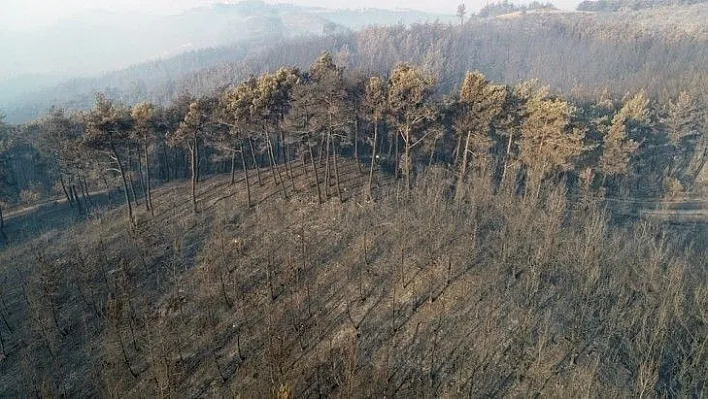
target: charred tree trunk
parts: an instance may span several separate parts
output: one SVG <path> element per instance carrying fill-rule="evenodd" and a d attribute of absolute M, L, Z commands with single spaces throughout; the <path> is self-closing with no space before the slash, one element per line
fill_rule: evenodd
<path fill-rule="evenodd" d="M 167 146 L 163 144 L 162 146 L 163 148 L 164 165 L 163 174 L 163 180 L 167 181 L 168 183 L 171 179 L 171 172 L 170 168 L 169 155 L 167 150 Z"/>
<path fill-rule="evenodd" d="M 376 155 L 378 135 L 378 121 L 374 121 L 374 134 L 371 159 L 369 175 L 368 183 L 367 187 L 369 200 L 373 200 L 372 191 L 372 186 L 374 170 Z"/>
<path fill-rule="evenodd" d="M 146 201 L 148 205 L 149 210 L 154 217 L 154 210 L 152 202 L 151 182 L 150 169 L 149 146 L 148 142 L 146 140 L 144 144 L 145 164 L 145 172 L 146 194 Z"/>
<path fill-rule="evenodd" d="M 3 213 L 2 209 L 2 205 L 0 205 L 0 237 L 3 237 L 1 238 L 5 239 L 7 238 L 4 231 L 5 225 Z"/>
<path fill-rule="evenodd" d="M 330 183 L 331 185 L 330 178 L 330 152 L 331 134 L 329 131 L 326 136 L 325 165 L 325 196 L 328 200 L 330 194 L 329 193 Z"/>
<path fill-rule="evenodd" d="M 101 173 L 101 178 L 104 184 L 109 201 L 112 201 L 112 194 L 109 183 L 108 182 L 106 178 L 105 173 Z"/>
<path fill-rule="evenodd" d="M 247 199 L 248 207 L 251 207 L 251 198 L 250 183 L 249 174 L 244 152 L 243 144 L 242 143 L 238 146 L 240 147 L 240 151 L 239 151 L 241 155 L 242 167 L 244 171 L 246 187 L 247 189 Z"/>
<path fill-rule="evenodd" d="M 130 188 L 134 204 L 136 208 L 139 207 L 139 203 L 136 195 L 135 184 L 134 180 L 131 175 L 128 179 L 130 184 Z M 130 147 L 131 146 L 128 146 L 127 151 L 127 158 L 128 168 L 132 170 L 132 153 Z"/>
<path fill-rule="evenodd" d="M 504 162 L 502 175 L 501 180 L 502 183 L 505 182 L 506 176 L 510 165 L 509 164 L 511 152 L 511 150 L 513 142 L 513 130 L 509 130 L 509 136 L 507 144 L 506 153 L 504 158 Z"/>
<path fill-rule="evenodd" d="M 458 136 L 457 144 L 453 153 L 453 166 L 457 166 L 458 164 L 460 151 L 461 151 L 462 140 L 462 136 Z"/>
<path fill-rule="evenodd" d="M 428 168 L 430 168 L 435 160 L 436 150 L 437 143 L 438 139 L 436 135 L 433 140 L 433 146 L 432 144 L 431 154 L 429 159 Z"/>
<path fill-rule="evenodd" d="M 395 148 L 394 161 L 394 165 L 395 177 L 399 179 L 399 139 L 397 134 L 394 138 L 395 144 L 394 143 Z"/>
<path fill-rule="evenodd" d="M 257 173 L 257 174 L 258 183 L 261 187 L 263 184 L 261 176 L 260 167 L 257 161 L 256 155 L 254 150 L 253 143 L 252 139 L 249 136 L 248 142 L 249 140 L 249 145 L 252 156 L 253 163 Z"/>
<path fill-rule="evenodd" d="M 289 159 L 287 148 L 287 143 L 286 145 L 283 141 L 282 148 L 283 146 L 283 153 L 286 170 L 287 175 L 288 174 L 293 192 L 296 191 L 295 183 L 293 174 Z"/>
<path fill-rule="evenodd" d="M 309 147 L 310 156 L 311 162 L 314 172 L 318 197 L 318 201 L 321 205 L 322 201 L 322 195 L 320 187 L 319 176 L 317 165 L 314 159 L 314 156 L 312 152 L 312 147 Z"/>
<path fill-rule="evenodd" d="M 386 159 L 390 161 L 391 160 L 393 159 L 394 141 L 395 140 L 397 140 L 397 136 L 391 137 L 390 133 L 389 135 L 389 139 L 385 141 L 388 141 L 388 148 L 387 157 Z"/>
<path fill-rule="evenodd" d="M 87 205 L 93 206 L 94 205 L 91 199 L 91 195 L 90 194 L 88 185 L 85 178 L 81 178 L 80 181 L 80 186 L 82 191 L 83 197 Z"/>
<path fill-rule="evenodd" d="M 235 183 L 235 175 L 236 155 L 236 150 L 232 148 L 231 165 L 231 175 L 230 184 L 233 186 Z"/>
<path fill-rule="evenodd" d="M 325 136 L 322 136 L 319 148 L 319 152 L 318 161 L 320 165 L 323 165 L 323 154 L 322 150 L 325 146 L 327 138 L 326 134 Z"/>
<path fill-rule="evenodd" d="M 82 213 L 84 212 L 84 209 L 80 200 L 79 199 L 75 184 L 71 183 L 73 184 L 70 187 L 70 191 L 74 200 L 77 205 L 79 212 Z"/>
<path fill-rule="evenodd" d="M 62 174 L 60 174 L 60 183 L 63 191 L 67 199 L 67 201 L 72 209 L 73 207 L 73 202 L 71 197 L 70 196 L 65 184 L 64 179 Z"/>
<path fill-rule="evenodd" d="M 128 214 L 131 228 L 135 226 L 135 222 L 133 212 L 129 191 L 128 184 L 125 174 L 125 171 L 120 157 L 113 143 L 111 143 L 111 149 L 116 160 L 122 180 L 123 184 L 123 189 L 126 202 L 128 210 Z"/>
<path fill-rule="evenodd" d="M 362 170 L 359 157 L 359 147 L 358 142 L 359 142 L 358 138 L 359 134 L 359 118 L 355 116 L 354 125 L 355 123 L 354 132 L 354 155 L 358 170 L 360 174 L 364 173 Z"/>
<path fill-rule="evenodd" d="M 471 130 L 469 130 L 466 139 L 465 144 L 463 149 L 462 160 L 460 167 L 456 189 L 456 194 L 455 198 L 458 202 L 461 199 L 463 182 L 466 173 L 467 165 L 468 161 L 469 147 L 471 136 Z"/>
<path fill-rule="evenodd" d="M 412 145 L 410 141 L 411 139 L 410 132 L 406 134 L 405 151 L 405 162 L 404 167 L 405 165 L 406 179 L 406 187 L 408 193 L 411 189 L 411 176 L 413 171 L 411 153 Z"/>
<path fill-rule="evenodd" d="M 342 192 L 340 184 L 340 177 L 338 167 L 338 159 L 337 154 L 338 150 L 335 145 L 334 141 L 332 141 L 332 147 L 333 155 L 334 167 L 336 182 L 337 193 L 341 203 L 342 202 L 345 201 L 344 200 L 342 196 Z"/>
<path fill-rule="evenodd" d="M 194 214 L 198 212 L 196 201 L 196 189 L 198 182 L 198 143 L 196 137 L 194 137 L 190 146 L 191 164 L 191 195 L 193 210 Z"/>
<path fill-rule="evenodd" d="M 143 172 L 142 160 L 142 156 L 139 144 L 136 148 L 138 153 L 138 157 L 137 161 L 139 174 L 140 186 L 144 196 L 145 204 L 146 211 L 150 211 L 150 205 L 148 199 L 147 187 L 145 181 L 145 176 Z"/>
<path fill-rule="evenodd" d="M 271 171 L 272 172 L 275 184 L 280 184 L 283 194 L 284 198 L 288 198 L 286 188 L 279 169 L 276 163 L 272 142 L 269 135 L 266 133 L 267 144 L 269 155 Z"/>

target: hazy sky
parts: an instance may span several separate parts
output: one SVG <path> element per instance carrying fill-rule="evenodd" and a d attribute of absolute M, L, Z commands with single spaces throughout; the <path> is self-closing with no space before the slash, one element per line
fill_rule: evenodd
<path fill-rule="evenodd" d="M 86 11 L 100 9 L 119 11 L 129 11 L 140 10 L 150 13 L 171 13 L 201 5 L 226 2 L 222 0 L 0 0 L 0 29 L 30 29 L 40 26 L 49 24 L 59 19 Z M 470 10 L 478 10 L 492 0 L 287 0 L 283 1 L 265 1 L 269 3 L 292 3 L 301 5 L 320 6 L 330 8 L 360 8 L 365 7 L 388 8 L 406 8 L 445 13 L 453 13 L 459 3 L 464 2 Z M 560 8 L 571 9 L 578 4 L 580 0 L 557 0 L 551 2 Z M 512 1 L 518 3 L 524 3 L 528 1 Z"/>

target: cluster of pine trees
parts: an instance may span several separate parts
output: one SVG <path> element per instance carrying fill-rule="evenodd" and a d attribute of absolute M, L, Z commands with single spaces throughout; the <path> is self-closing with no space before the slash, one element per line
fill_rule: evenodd
<path fill-rule="evenodd" d="M 419 168 L 442 163 L 455 173 L 460 186 L 471 169 L 490 171 L 500 183 L 510 179 L 529 194 L 547 180 L 562 181 L 584 196 L 651 196 L 674 195 L 692 189 L 707 160 L 708 137 L 699 103 L 684 92 L 666 104 L 654 103 L 642 92 L 617 101 L 606 94 L 593 103 L 575 103 L 552 94 L 533 80 L 514 86 L 493 84 L 479 72 L 468 72 L 456 91 L 442 94 L 434 78 L 412 64 L 399 64 L 386 76 L 349 73 L 324 52 L 307 70 L 284 68 L 246 80 L 213 95 L 196 98 L 185 93 L 166 108 L 143 102 L 130 108 L 98 94 L 92 110 L 70 114 L 58 108 L 42 119 L 16 129 L 4 124 L 0 152 L 3 164 L 2 197 L 6 204 L 51 193 L 62 193 L 70 204 L 81 207 L 93 190 L 121 187 L 131 221 L 140 197 L 147 210 L 151 209 L 151 185 L 190 176 L 192 204 L 197 213 L 196 189 L 202 175 L 242 169 L 246 176 L 246 190 L 269 173 L 287 198 L 293 191 L 291 164 L 300 161 L 313 181 L 313 193 L 321 202 L 334 195 L 341 197 L 337 160 L 343 156 L 356 158 L 363 172 L 372 175 L 376 167 L 388 167 L 409 189 Z M 372 195 L 371 182 L 366 191 Z"/>

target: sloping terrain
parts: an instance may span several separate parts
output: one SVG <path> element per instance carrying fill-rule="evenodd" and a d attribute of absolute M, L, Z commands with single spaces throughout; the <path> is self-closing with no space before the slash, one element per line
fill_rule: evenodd
<path fill-rule="evenodd" d="M 233 187 L 226 178 L 210 178 L 199 185 L 199 213 L 193 214 L 185 185 L 174 184 L 155 191 L 155 215 L 139 214 L 137 231 L 129 233 L 123 209 L 115 209 L 68 230 L 46 232 L 40 237 L 0 252 L 2 359 L 0 363 L 0 396 L 48 395 L 87 396 L 290 396 L 564 396 L 700 396 L 705 393 L 708 287 L 704 248 L 691 252 L 678 251 L 678 238 L 663 238 L 661 230 L 646 224 L 610 228 L 607 216 L 591 203 L 568 204 L 563 190 L 546 187 L 541 198 L 518 197 L 513 187 L 495 187 L 487 176 L 474 175 L 457 203 L 450 196 L 452 177 L 444 170 L 431 170 L 418 178 L 415 188 L 407 193 L 395 180 L 376 174 L 375 202 L 367 202 L 362 192 L 368 177 L 353 161 L 340 162 L 342 202 L 336 199 L 336 185 L 327 188 L 331 199 L 318 205 L 313 174 L 292 164 L 293 180 L 285 179 L 287 198 L 264 169 L 262 188 L 251 172 L 254 207 L 247 207 L 243 175 Z"/>

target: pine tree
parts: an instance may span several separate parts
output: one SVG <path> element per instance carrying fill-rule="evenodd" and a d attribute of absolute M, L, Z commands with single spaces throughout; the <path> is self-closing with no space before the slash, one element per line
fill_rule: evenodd
<path fill-rule="evenodd" d="M 132 121 L 128 109 L 121 105 L 116 105 L 101 94 L 97 94 L 94 107 L 85 117 L 86 129 L 83 142 L 89 149 L 103 153 L 108 154 L 111 164 L 117 167 L 112 169 L 117 171 L 122 179 L 124 195 L 126 202 L 130 224 L 134 228 L 135 222 L 128 184 L 127 170 L 124 161 L 123 152 L 129 144 L 129 135 L 132 128 Z"/>
<path fill-rule="evenodd" d="M 75 117 L 68 115 L 63 109 L 52 108 L 46 117 L 37 122 L 41 132 L 37 142 L 37 146 L 41 153 L 55 164 L 54 172 L 58 175 L 59 182 L 70 206 L 74 208 L 75 200 L 71 189 L 75 179 L 79 178 L 81 173 L 89 169 L 96 169 L 97 160 L 81 146 L 84 132 L 80 121 Z M 105 178 L 103 173 L 99 172 L 101 177 Z M 107 185 L 106 190 L 111 191 Z"/>
<path fill-rule="evenodd" d="M 560 99 L 548 97 L 546 90 L 540 90 L 532 96 L 526 105 L 528 114 L 521 127 L 520 159 L 527 168 L 528 181 L 527 188 L 536 188 L 536 196 L 540 192 L 541 182 L 549 174 L 571 170 L 574 166 L 573 160 L 582 153 L 584 149 L 583 140 L 585 133 L 582 129 L 573 126 L 572 120 L 575 109 L 571 104 Z"/>
<path fill-rule="evenodd" d="M 698 147 L 699 129 L 700 123 L 699 118 L 701 114 L 698 109 L 698 105 L 689 94 L 685 92 L 681 92 L 675 100 L 669 102 L 665 115 L 662 120 L 666 130 L 671 148 L 671 162 L 668 172 L 669 177 L 685 181 L 686 176 L 691 176 L 690 165 L 694 156 L 694 150 Z"/>
<path fill-rule="evenodd" d="M 392 71 L 388 84 L 388 107 L 391 120 L 404 144 L 403 164 L 401 168 L 406 178 L 406 188 L 410 191 L 413 160 L 413 150 L 422 144 L 431 131 L 426 129 L 428 123 L 434 119 L 435 111 L 431 102 L 434 85 L 433 78 L 425 74 L 419 69 L 407 64 L 401 64 Z M 396 152 L 397 167 L 398 171 L 398 152 Z"/>
<path fill-rule="evenodd" d="M 267 74 L 260 76 L 257 80 L 250 110 L 254 121 L 259 125 L 259 132 L 264 143 L 272 174 L 275 184 L 280 184 L 284 197 L 288 196 L 284 181 L 278 166 L 278 158 L 282 158 L 286 165 L 286 171 L 290 173 L 287 154 L 286 141 L 284 136 L 285 132 L 281 125 L 290 108 L 291 92 L 293 87 L 299 79 L 299 70 L 290 68 L 281 68 L 273 74 Z M 276 145 L 280 146 L 280 151 L 272 144 L 275 138 L 279 139 Z"/>
<path fill-rule="evenodd" d="M 330 165 L 333 165 L 338 199 L 343 200 L 339 174 L 338 155 L 341 142 L 346 139 L 349 126 L 353 123 L 353 110 L 349 108 L 348 95 L 344 80 L 344 69 L 334 64 L 332 57 L 329 53 L 323 53 L 312 65 L 309 72 L 312 92 L 315 103 L 315 109 L 319 111 L 311 115 L 315 126 L 319 126 L 322 141 L 325 145 L 325 190 L 326 196 L 331 182 Z"/>
<path fill-rule="evenodd" d="M 232 89 L 225 92 L 221 100 L 221 106 L 224 110 L 224 121 L 230 127 L 229 131 L 230 137 L 226 139 L 236 141 L 238 148 L 233 150 L 239 152 L 241 156 L 241 161 L 245 176 L 248 206 L 251 207 L 251 198 L 250 181 L 245 152 L 245 143 L 249 143 L 248 147 L 253 150 L 251 143 L 251 134 L 254 128 L 254 122 L 251 110 L 256 82 L 256 78 L 251 78 Z M 258 179 L 260 183 L 260 171 L 254 152 L 252 155 L 254 166 L 257 169 Z M 233 183 L 233 164 L 232 166 L 232 185 Z"/>
<path fill-rule="evenodd" d="M 373 127 L 373 136 L 371 140 L 372 151 L 371 158 L 369 176 L 367 187 L 367 194 L 370 200 L 372 197 L 372 184 L 374 171 L 374 167 L 377 156 L 377 147 L 379 139 L 379 128 L 385 117 L 387 110 L 387 95 L 385 82 L 378 75 L 370 78 L 366 86 L 363 104 L 366 117 L 371 123 Z"/>
<path fill-rule="evenodd" d="M 461 148 L 462 160 L 459 166 L 458 187 L 461 187 L 468 167 L 468 155 L 474 154 L 476 163 L 481 166 L 487 162 L 490 149 L 494 143 L 491 134 L 493 120 L 502 113 L 506 97 L 506 91 L 503 87 L 490 84 L 480 72 L 476 71 L 467 73 L 461 87 L 457 104 L 457 112 L 454 129 L 458 137 L 458 142 L 465 142 Z"/>
<path fill-rule="evenodd" d="M 191 161 L 190 165 L 191 175 L 191 194 L 193 210 L 196 214 L 198 210 L 196 202 L 196 191 L 200 175 L 199 171 L 200 163 L 200 148 L 206 138 L 210 134 L 209 126 L 212 122 L 211 115 L 215 107 L 216 103 L 213 98 L 203 97 L 190 104 L 189 109 L 179 127 L 168 139 L 171 144 L 185 147 L 189 152 Z"/>
<path fill-rule="evenodd" d="M 142 150 L 145 161 L 145 174 L 143 178 L 145 186 L 146 200 L 146 207 L 154 216 L 154 211 L 152 203 L 151 186 L 150 161 L 150 146 L 154 138 L 156 128 L 157 116 L 156 110 L 153 104 L 143 102 L 135 105 L 132 109 L 131 114 L 134 124 L 133 136 L 142 146 Z M 142 164 L 142 158 L 138 161 Z"/>
<path fill-rule="evenodd" d="M 631 156 L 637 151 L 640 144 L 633 140 L 628 138 L 626 125 L 627 117 L 624 113 L 620 112 L 614 116 L 611 124 L 603 136 L 602 153 L 599 163 L 599 169 L 603 176 L 603 186 L 608 176 L 609 177 L 619 176 L 628 174 Z"/>
<path fill-rule="evenodd" d="M 506 96 L 502 113 L 498 121 L 497 132 L 500 136 L 505 138 L 505 142 L 503 146 L 504 156 L 503 154 L 501 182 L 505 182 L 512 165 L 518 161 L 519 154 L 518 147 L 520 140 L 519 133 L 520 127 L 528 115 L 528 110 L 526 104 L 538 89 L 538 82 L 534 79 L 506 89 Z"/>

